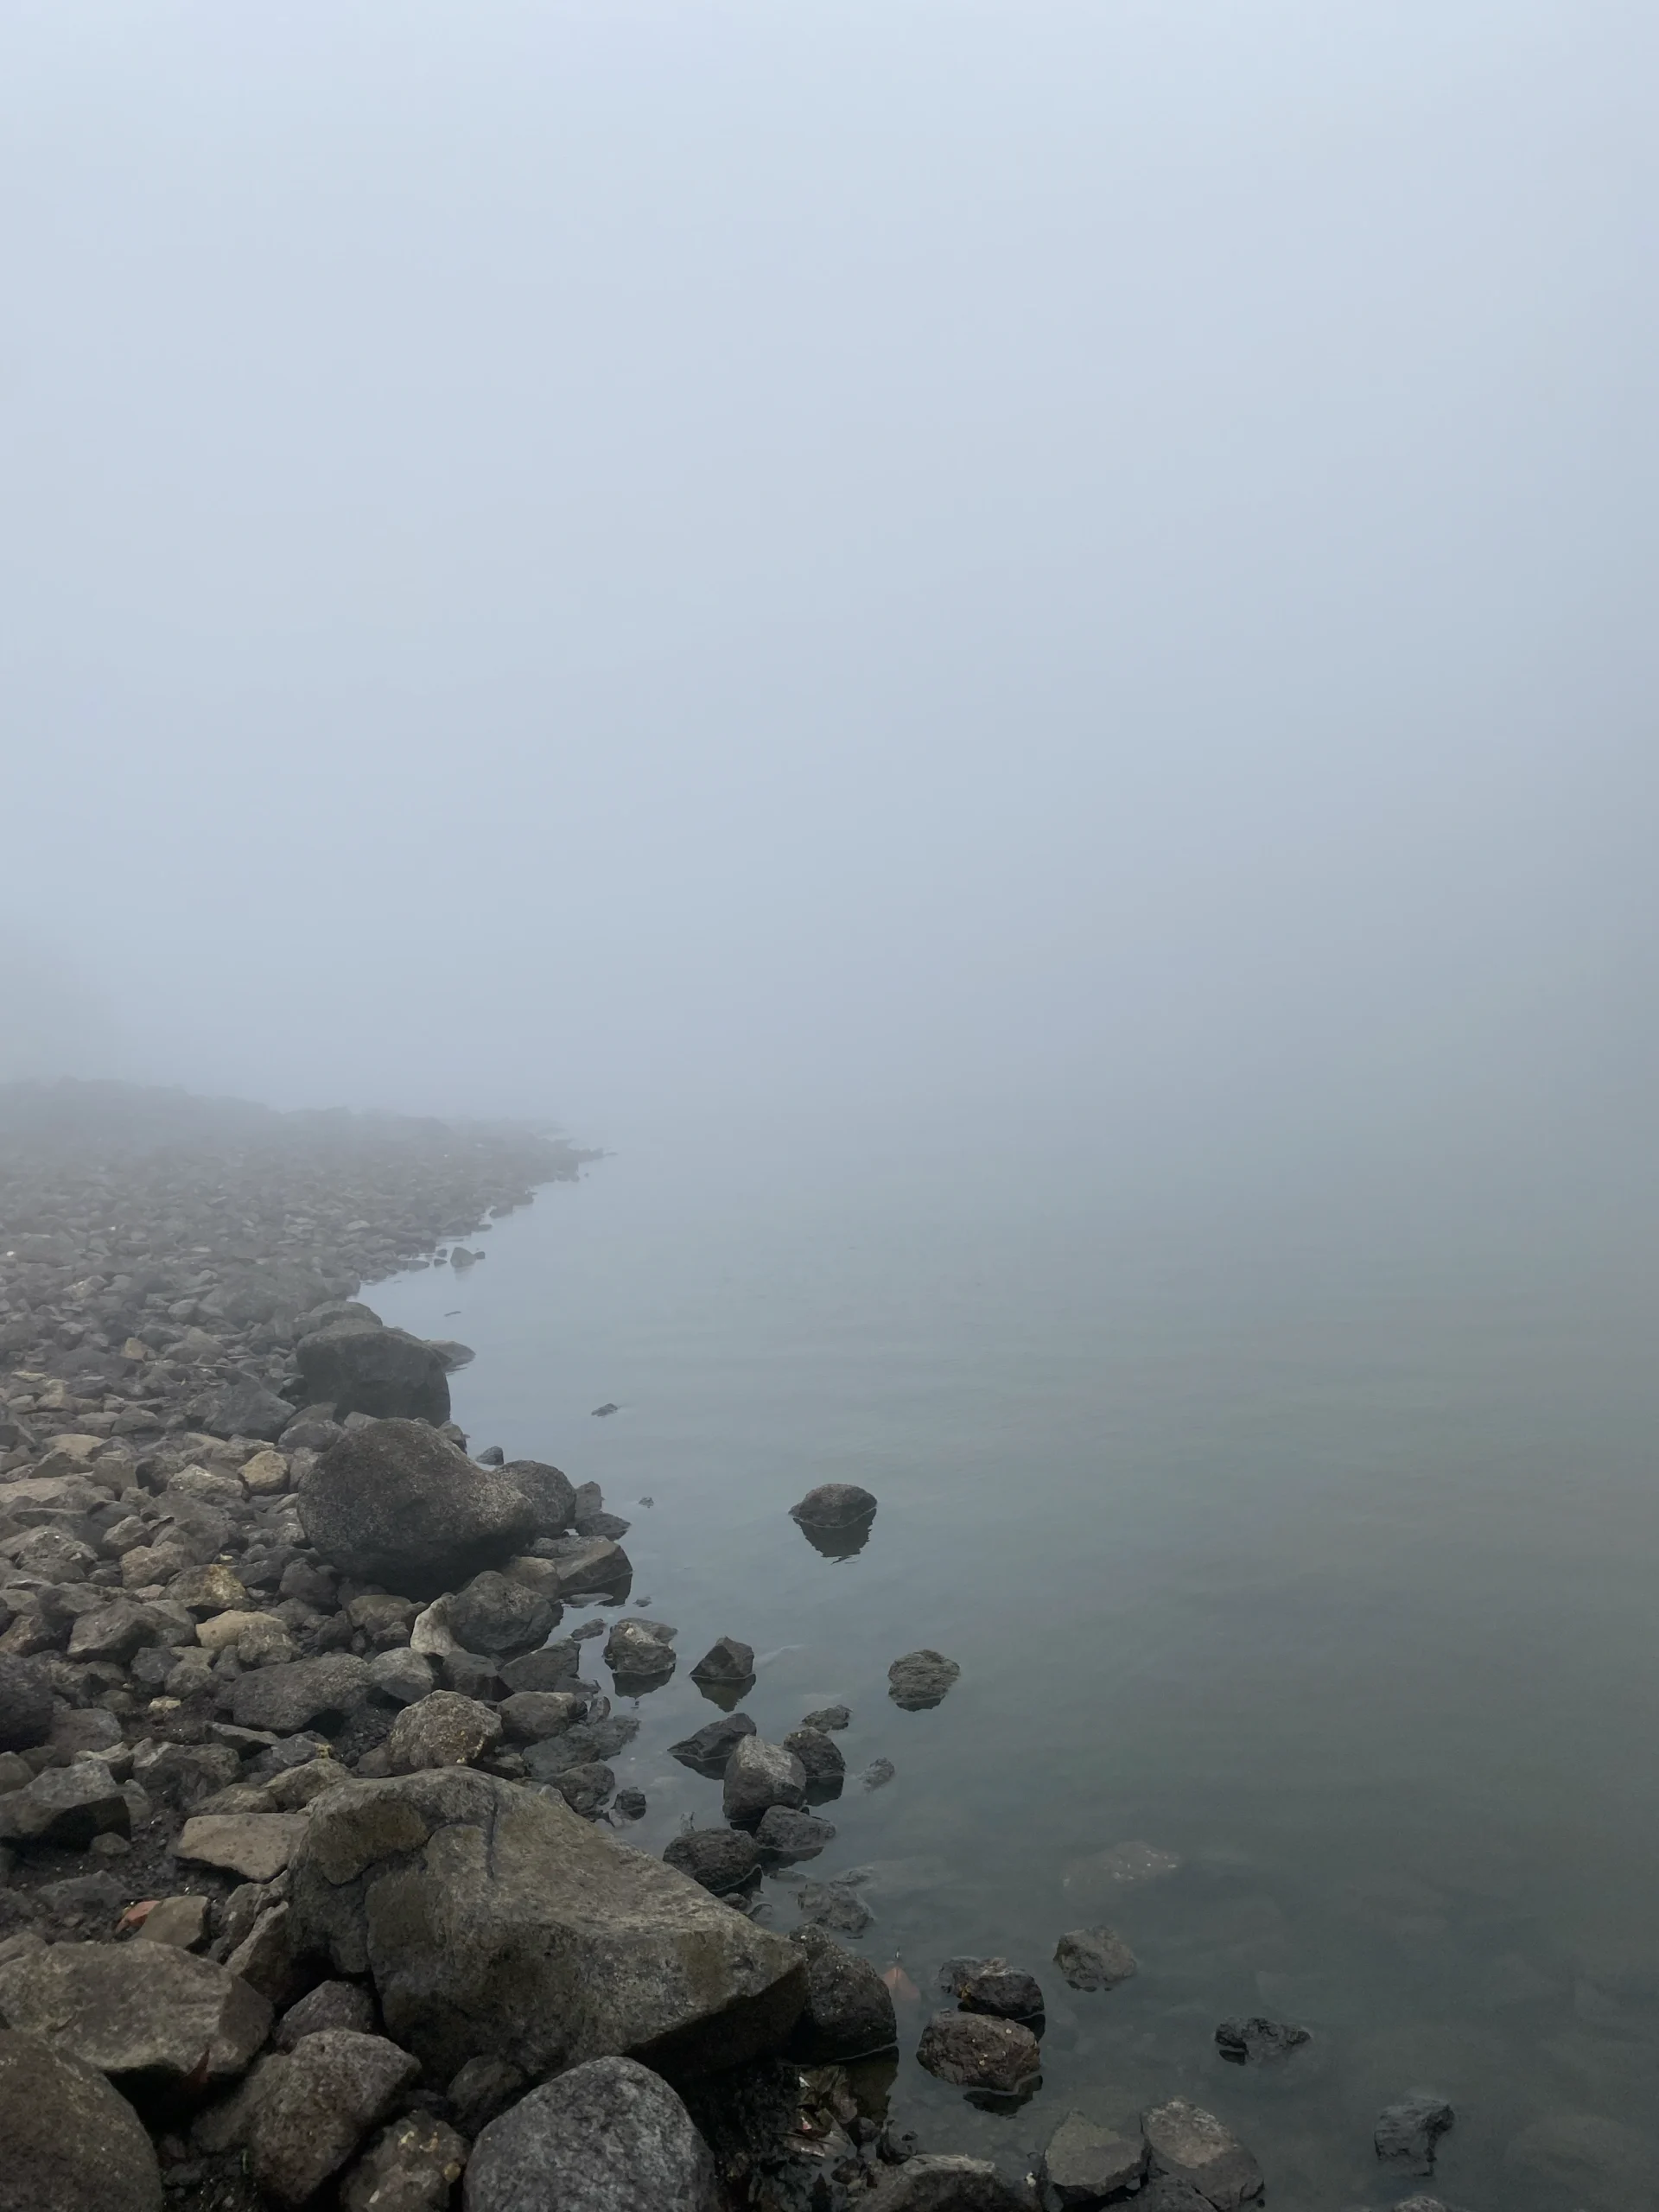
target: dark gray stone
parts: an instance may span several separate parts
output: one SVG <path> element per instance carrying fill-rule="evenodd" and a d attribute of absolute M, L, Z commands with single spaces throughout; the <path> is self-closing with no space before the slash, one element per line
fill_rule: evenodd
<path fill-rule="evenodd" d="M 1264 2179 L 1255 2158 L 1217 2116 L 1179 2097 L 1147 2110 L 1141 2117 L 1152 2172 L 1192 2184 L 1217 2212 L 1234 2212 L 1263 2195 Z"/>
<path fill-rule="evenodd" d="M 463 2178 L 463 2212 L 719 2212 L 720 2198 L 712 2157 L 677 2094 L 658 2075 L 623 2057 L 604 2057 L 579 2065 L 533 2091 L 482 2131 Z"/>
<path fill-rule="evenodd" d="M 270 1389 L 256 1374 L 242 1374 L 194 1402 L 192 1410 L 194 1418 L 207 1433 L 224 1438 L 241 1436 L 273 1443 L 293 1423 L 295 1407 Z"/>
<path fill-rule="evenodd" d="M 1453 2126 L 1455 2115 L 1450 2103 L 1436 2096 L 1418 2094 L 1385 2108 L 1377 2120 L 1373 2137 L 1377 2157 L 1387 2163 L 1412 2174 L 1425 2176 L 1433 2171 L 1438 2139 Z"/>
<path fill-rule="evenodd" d="M 965 1959 L 950 1961 L 940 1977 L 963 2011 L 1014 2019 L 1031 2019 L 1044 2012 L 1042 1990 L 1033 1976 L 1023 1971 L 1011 1968 L 1006 1960 L 997 1957 L 987 1959 Z"/>
<path fill-rule="evenodd" d="M 806 1882 L 797 1894 L 797 1904 L 804 1920 L 843 1935 L 860 1936 L 871 1923 L 873 1916 L 854 1889 L 838 1882 Z"/>
<path fill-rule="evenodd" d="M 727 1820 L 735 1824 L 755 1825 L 768 1808 L 778 1804 L 797 1809 L 805 1802 L 805 1773 L 799 1761 L 780 1745 L 770 1744 L 755 1734 L 739 1737 L 726 1764 L 723 1777 L 722 1808 Z"/>
<path fill-rule="evenodd" d="M 836 1704 L 813 1711 L 804 1717 L 801 1726 L 824 1732 L 841 1731 L 849 1726 L 851 1719 L 849 1709 L 843 1704 Z"/>
<path fill-rule="evenodd" d="M 1224 2020 L 1217 2028 L 1214 2037 L 1222 2057 L 1237 2064 L 1270 2063 L 1282 2059 L 1311 2039 L 1307 2031 L 1290 2024 L 1275 2022 L 1260 2015 Z"/>
<path fill-rule="evenodd" d="M 960 1676 L 960 1666 L 933 1649 L 925 1649 L 902 1656 L 889 1668 L 890 1694 L 893 1701 L 906 1710 L 929 1709 L 938 1705 Z"/>
<path fill-rule="evenodd" d="M 237 1726 L 289 1737 L 316 1722 L 338 1724 L 364 1702 L 372 1687 L 369 1667 L 364 1660 L 347 1651 L 332 1651 L 313 1657 L 257 1669 L 236 1677 L 232 1694 L 232 1714 Z"/>
<path fill-rule="evenodd" d="M 755 1724 L 747 1714 L 739 1712 L 709 1723 L 687 1738 L 670 1746 L 670 1754 L 680 1763 L 713 1779 L 722 1777 L 734 1749 L 741 1738 L 756 1734 Z"/>
<path fill-rule="evenodd" d="M 871 1520 L 877 1511 L 877 1501 L 873 1494 L 858 1485 L 834 1483 L 814 1487 L 790 1511 L 791 1517 L 804 1526 L 824 1528 L 844 1528 Z"/>
<path fill-rule="evenodd" d="M 369 1422 L 347 1433 L 300 1477 L 296 1506 L 308 1538 L 328 1564 L 359 1580 L 378 1583 L 396 1594 L 414 1598 L 437 1595 L 464 1576 L 502 1562 L 533 1535 L 534 1510 L 506 1472 L 482 1468 L 431 1427 L 418 1421 L 391 1419 Z"/>
<path fill-rule="evenodd" d="M 804 1725 L 785 1736 L 783 1747 L 799 1760 L 804 1770 L 810 1794 L 837 1794 L 846 1771 L 842 1752 L 826 1732 Z"/>
<path fill-rule="evenodd" d="M 0 2013 L 14 2029 L 40 2036 L 54 2050 L 96 2067 L 136 2101 L 163 2092 L 204 2094 L 239 2075 L 266 2039 L 273 2009 L 248 1983 L 216 1963 L 164 1943 L 63 1943 L 0 1964 Z"/>
<path fill-rule="evenodd" d="M 372 1996 L 365 1986 L 353 1982 L 334 1980 L 321 1982 L 286 2010 L 277 2024 L 271 2038 L 278 2050 L 289 2050 L 302 2037 L 328 2030 L 341 2030 L 372 2035 L 378 2025 Z"/>
<path fill-rule="evenodd" d="M 0 1795 L 0 1841 L 16 1845 L 85 1849 L 99 1834 L 127 1835 L 130 1828 L 130 1807 L 105 1761 L 89 1758 L 63 1768 L 48 1768 L 25 1787 Z"/>
<path fill-rule="evenodd" d="M 162 2212 L 162 2186 L 156 2155 L 132 2107 L 95 2067 L 59 2051 L 33 2035 L 0 2030 L 0 2145 L 3 2145 L 0 2193 L 6 2212 Z"/>
<path fill-rule="evenodd" d="M 914 2156 L 884 2177 L 872 2193 L 860 2200 L 861 2212 L 1036 2212 L 1037 2200 L 1029 2187 L 1007 2177 L 991 2162 L 950 2154 Z"/>
<path fill-rule="evenodd" d="M 412 2114 L 387 2126 L 367 2149 L 340 2187 L 340 2212 L 448 2212 L 454 2190 L 467 2161 L 467 2145 L 454 2129 L 426 2114 Z"/>
<path fill-rule="evenodd" d="M 330 1406 L 334 1419 L 342 1422 L 353 1412 L 376 1418 L 418 1421 L 438 1426 L 449 1420 L 450 1399 L 445 1361 L 438 1349 L 400 1330 L 344 1321 L 302 1338 L 294 1350 L 308 1402 Z"/>
<path fill-rule="evenodd" d="M 796 1930 L 791 1940 L 807 1960 L 807 1999 L 791 2044 L 791 2053 L 809 2065 L 864 2057 L 894 2048 L 897 2041 L 896 2018 L 892 1993 L 874 1965 L 836 1942 L 822 1927 L 808 1924 Z"/>
<path fill-rule="evenodd" d="M 1136 1974 L 1137 1964 L 1129 1948 L 1115 1929 L 1103 1925 L 1070 1930 L 1060 1938 L 1053 1955 L 1065 1980 L 1073 1988 L 1087 1991 L 1109 1990 Z"/>
<path fill-rule="evenodd" d="M 1046 2145 L 1039 2172 L 1040 2192 L 1046 2212 L 1092 2212 L 1118 2193 L 1136 2189 L 1147 2167 L 1147 2146 L 1138 2130 L 1131 2136 L 1093 2122 L 1074 2111 L 1063 2120 Z"/>
<path fill-rule="evenodd" d="M 692 1830 L 674 1838 L 663 1851 L 664 1862 L 718 1896 L 741 1886 L 753 1876 L 760 1861 L 760 1847 L 753 1836 L 741 1830 L 728 1828 Z"/>
<path fill-rule="evenodd" d="M 493 1569 L 475 1576 L 446 1602 L 447 1625 L 468 1651 L 500 1657 L 543 1645 L 562 1617 L 563 1608 L 556 1600 Z"/>
<path fill-rule="evenodd" d="M 499 1670 L 501 1681 L 511 1694 L 529 1692 L 573 1692 L 578 1678 L 581 1655 L 579 1643 L 569 1636 L 503 1663 Z"/>
<path fill-rule="evenodd" d="M 305 2036 L 289 2052 L 264 2058 L 229 2108 L 208 2118 L 197 2132 L 213 2148 L 245 2147 L 249 2169 L 264 2195 L 289 2208 L 305 2204 L 352 2157 L 367 2133 L 387 2116 L 399 2095 L 419 2075 L 419 2063 L 410 2054 L 380 2036 L 332 2028 Z"/>
<path fill-rule="evenodd" d="M 750 1682 L 754 1676 L 753 1648 L 736 1638 L 723 1636 L 715 1642 L 690 1671 L 690 1680 L 700 1683 L 739 1684 Z"/>
<path fill-rule="evenodd" d="M 965 2088 L 1010 2094 L 1021 2093 L 1034 2085 L 1040 2069 L 1040 2049 L 1035 2034 L 1020 2023 L 957 2012 L 935 2013 L 924 2030 L 916 2052 L 918 2062 L 936 2076 Z"/>
<path fill-rule="evenodd" d="M 782 1805 L 769 1807 L 754 1828 L 755 1840 L 765 1857 L 771 1860 L 791 1864 L 817 1857 L 835 1838 L 837 1832 L 834 1825 L 813 1815 Z"/>

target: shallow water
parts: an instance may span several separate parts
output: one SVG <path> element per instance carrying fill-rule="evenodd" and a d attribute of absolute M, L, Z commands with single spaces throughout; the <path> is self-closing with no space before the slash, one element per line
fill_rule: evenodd
<path fill-rule="evenodd" d="M 664 1748 L 715 1714 L 685 1675 L 717 1634 L 738 1635 L 766 1657 L 744 1708 L 774 1738 L 820 1703 L 847 1702 L 849 1772 L 887 1757 L 897 1776 L 874 1794 L 849 1780 L 823 1857 L 767 1886 L 772 1925 L 792 1925 L 798 1883 L 869 1866 L 868 1956 L 905 1967 L 924 1999 L 904 2006 L 893 2109 L 931 2146 L 1035 2150 L 1069 2107 L 1109 2118 L 1179 2093 L 1224 2115 L 1262 2160 L 1271 2204 L 1299 2212 L 1395 2202 L 1413 2184 L 1378 2172 L 1370 2134 L 1381 2106 L 1420 2088 L 1454 2102 L 1434 2189 L 1473 2212 L 1560 2212 L 1659 2201 L 1659 1367 L 1648 1222 L 1617 1203 L 1542 1212 L 1491 1199 L 1236 1208 L 1225 1222 L 1081 1196 L 1056 1172 L 1013 1183 L 744 1172 L 648 1151 L 608 1160 L 469 1242 L 486 1264 L 416 1273 L 373 1293 L 386 1319 L 476 1347 L 453 1389 L 472 1442 L 555 1460 L 632 1522 L 633 1610 L 676 1625 L 680 1674 L 639 1704 L 641 1737 L 611 1764 L 651 1805 L 628 1840 L 659 1850 L 687 1815 L 717 1822 L 720 1789 L 676 1764 Z M 944 1956 L 996 1952 L 1037 1973 L 1050 1997 L 1042 2090 L 1014 2114 L 977 2113 L 910 2057 Z M 810 1485 L 858 1480 L 881 1500 L 870 1544 L 840 1563 L 811 1550 L 785 1510 Z M 1105 1918 L 1131 1943 L 1140 1974 L 1109 1993 L 1069 1992 L 1051 1960 L 1063 1929 Z M 1281 2069 L 1232 2069 L 1212 2045 L 1220 2018 L 1257 2011 L 1301 2023 L 1314 2040 Z M 939 1708 L 906 1714 L 887 1697 L 888 1662 L 919 1645 L 946 1651 L 963 1673 Z M 1125 1885 L 1077 1864 L 1132 1839 L 1179 1857 L 1174 1873 Z"/>

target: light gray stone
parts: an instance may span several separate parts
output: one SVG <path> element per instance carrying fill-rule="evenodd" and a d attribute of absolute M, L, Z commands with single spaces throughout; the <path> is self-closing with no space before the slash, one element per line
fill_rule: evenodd
<path fill-rule="evenodd" d="M 727 1821 L 740 1824 L 755 1824 L 772 1806 L 800 1808 L 805 1799 L 805 1771 L 799 1760 L 780 1745 L 771 1744 L 757 1735 L 745 1735 L 737 1741 L 728 1761 L 723 1776 L 722 1809 Z"/>
<path fill-rule="evenodd" d="M 463 2196 L 464 2212 L 718 2212 L 719 2200 L 712 2158 L 682 2102 L 664 2081 L 642 2066 L 616 2056 L 588 2061 L 533 2091 L 482 2131 L 466 2171 Z"/>
<path fill-rule="evenodd" d="M 264 2041 L 271 2023 L 271 2006 L 255 1989 L 222 1966 L 168 1944 L 133 1942 L 121 1945 L 62 1944 L 0 1965 L 0 2012 L 13 2028 L 40 2036 L 54 2050 L 96 2067 L 120 2086 L 139 2094 L 189 2087 L 206 2090 L 238 2076 Z"/>
<path fill-rule="evenodd" d="M 1218 2212 L 1231 2212 L 1262 2196 L 1264 2183 L 1262 2170 L 1254 2157 L 1221 2120 L 1205 2110 L 1178 2097 L 1146 2111 L 1141 2119 L 1153 2172 L 1192 2183 Z"/>

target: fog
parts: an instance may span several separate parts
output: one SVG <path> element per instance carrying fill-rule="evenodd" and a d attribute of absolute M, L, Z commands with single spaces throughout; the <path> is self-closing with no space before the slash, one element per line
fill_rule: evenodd
<path fill-rule="evenodd" d="M 114 6 L 11 8 L 0 76 L 4 380 L 5 1070 L 122 1073 L 273 1100 L 545 1116 L 602 1143 L 670 1123 L 761 1141 L 890 1149 L 1090 1141 L 1141 1173 L 1224 1163 L 1635 1152 L 1655 1109 L 1655 536 L 1653 10 L 1606 0 L 755 4 Z"/>

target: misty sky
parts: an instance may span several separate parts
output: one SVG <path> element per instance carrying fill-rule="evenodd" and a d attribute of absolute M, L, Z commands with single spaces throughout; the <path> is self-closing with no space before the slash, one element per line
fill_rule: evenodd
<path fill-rule="evenodd" d="M 305 1102 L 546 1113 L 601 1141 L 674 1116 L 776 1128 L 1072 1128 L 1212 1144 L 1221 1128 L 1339 1148 L 1402 1129 L 1645 1122 L 1654 1109 L 1656 13 L 1636 0 L 830 0 L 251 6 L 52 3 L 10 7 L 0 29 L 0 239 L 3 251 L 4 1058 Z"/>

